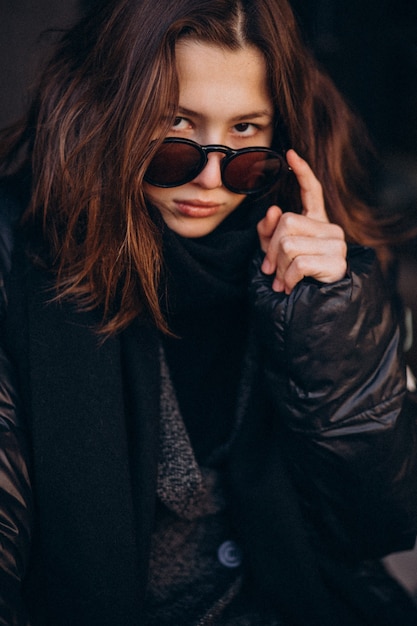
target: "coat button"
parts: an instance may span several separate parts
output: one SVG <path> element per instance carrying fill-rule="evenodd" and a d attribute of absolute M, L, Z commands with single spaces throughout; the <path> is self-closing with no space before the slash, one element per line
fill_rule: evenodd
<path fill-rule="evenodd" d="M 232 540 L 228 540 L 223 542 L 218 549 L 217 554 L 219 562 L 224 566 L 228 568 L 235 568 L 240 566 L 242 562 L 242 554 L 241 550 L 237 544 Z"/>

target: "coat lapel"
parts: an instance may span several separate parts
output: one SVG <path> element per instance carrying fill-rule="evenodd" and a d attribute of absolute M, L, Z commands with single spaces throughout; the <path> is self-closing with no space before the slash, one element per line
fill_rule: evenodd
<path fill-rule="evenodd" d="M 149 442 L 129 442 L 126 427 L 125 396 L 122 384 L 120 340 L 110 339 L 101 344 L 92 329 L 97 321 L 94 313 L 79 313 L 69 304 L 47 303 L 51 293 L 45 290 L 47 283 L 43 273 L 32 269 L 29 283 L 29 351 L 35 483 L 40 525 L 40 547 L 51 593 L 54 624 L 123 625 L 137 624 L 145 572 L 144 548 L 150 528 L 149 515 L 142 529 L 135 513 L 133 493 L 140 499 L 141 487 L 150 483 L 147 476 L 135 476 L 133 492 L 129 452 Z M 137 404 L 133 401 L 130 411 L 139 420 Z"/>

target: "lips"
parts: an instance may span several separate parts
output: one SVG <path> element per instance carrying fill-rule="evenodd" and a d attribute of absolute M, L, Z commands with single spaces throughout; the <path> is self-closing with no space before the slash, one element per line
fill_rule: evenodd
<path fill-rule="evenodd" d="M 208 217 L 215 214 L 219 209 L 221 205 L 217 203 L 200 201 L 201 200 L 191 200 L 174 200 L 177 211 L 183 215 L 191 217 Z"/>

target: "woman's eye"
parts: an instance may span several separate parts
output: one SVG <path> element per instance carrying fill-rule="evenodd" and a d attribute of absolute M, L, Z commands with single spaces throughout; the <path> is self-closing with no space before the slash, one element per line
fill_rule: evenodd
<path fill-rule="evenodd" d="M 253 134 L 256 132 L 256 128 L 254 124 L 241 122 L 243 123 L 236 124 L 234 127 L 235 131 L 240 134 L 248 136 Z"/>
<path fill-rule="evenodd" d="M 187 119 L 179 116 L 174 119 L 174 121 L 172 127 L 175 130 L 185 130 L 190 127 L 190 121 Z"/>

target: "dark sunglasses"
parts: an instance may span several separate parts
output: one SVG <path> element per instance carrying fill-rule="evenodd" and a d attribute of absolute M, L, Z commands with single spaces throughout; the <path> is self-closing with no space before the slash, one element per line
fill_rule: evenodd
<path fill-rule="evenodd" d="M 162 143 L 152 160 L 145 174 L 145 181 L 157 187 L 169 188 L 183 185 L 193 180 L 206 166 L 209 152 L 221 152 L 225 154 L 220 163 L 222 183 L 227 189 L 238 194 L 253 194 L 264 190 L 276 183 L 278 177 L 285 163 L 282 155 L 270 149 L 261 147 L 251 147 L 234 150 L 224 145 L 212 145 L 202 146 L 194 141 L 182 138 L 167 138 Z"/>

